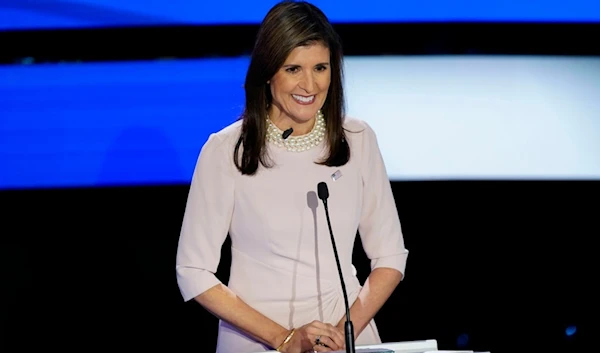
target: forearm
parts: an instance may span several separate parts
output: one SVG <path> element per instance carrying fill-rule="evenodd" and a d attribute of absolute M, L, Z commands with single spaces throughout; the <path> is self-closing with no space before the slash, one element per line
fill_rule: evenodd
<path fill-rule="evenodd" d="M 350 311 L 350 315 L 354 328 L 355 339 L 359 335 L 374 317 L 391 295 L 401 280 L 402 275 L 399 271 L 389 268 L 377 268 L 370 273 L 359 294 L 357 299 L 352 305 Z M 345 315 L 336 326 L 343 330 L 346 317 Z"/>
<path fill-rule="evenodd" d="M 277 347 L 285 337 L 289 331 L 285 328 L 262 314 L 247 304 L 222 283 L 213 287 L 196 297 L 195 300 L 207 310 L 217 317 L 235 326 L 257 340 L 271 347 Z"/>

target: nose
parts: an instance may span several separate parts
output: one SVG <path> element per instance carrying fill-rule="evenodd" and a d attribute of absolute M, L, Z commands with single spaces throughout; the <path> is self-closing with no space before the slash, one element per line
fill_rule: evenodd
<path fill-rule="evenodd" d="M 299 83 L 299 87 L 308 93 L 312 93 L 314 91 L 315 87 L 315 82 L 314 78 L 311 73 L 304 73 Z"/>

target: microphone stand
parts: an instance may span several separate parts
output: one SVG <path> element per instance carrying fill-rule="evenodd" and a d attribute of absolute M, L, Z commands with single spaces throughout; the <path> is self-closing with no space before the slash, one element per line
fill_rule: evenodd
<path fill-rule="evenodd" d="M 327 201 L 329 194 L 326 183 L 320 182 L 318 185 L 318 195 L 321 199 L 323 203 L 326 215 L 330 236 L 335 257 L 342 288 L 346 312 L 346 319 L 344 327 L 346 349 L 346 353 L 355 353 L 354 329 L 352 321 L 350 319 L 350 308 L 345 284 L 334 237 L 330 220 Z"/>

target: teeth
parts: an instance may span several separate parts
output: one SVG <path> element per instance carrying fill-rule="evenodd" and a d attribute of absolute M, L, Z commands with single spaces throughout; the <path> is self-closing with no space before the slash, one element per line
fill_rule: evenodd
<path fill-rule="evenodd" d="M 308 103 L 313 101 L 315 96 L 314 95 L 309 97 L 305 97 L 296 95 L 292 95 L 294 98 L 295 99 L 299 101 L 304 103 Z"/>

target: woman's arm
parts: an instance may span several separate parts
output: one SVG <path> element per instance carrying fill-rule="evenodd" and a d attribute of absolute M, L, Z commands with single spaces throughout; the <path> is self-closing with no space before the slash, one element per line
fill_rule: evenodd
<path fill-rule="evenodd" d="M 364 130 L 362 144 L 360 151 L 363 183 L 363 201 L 359 226 L 359 232 L 364 250 L 371 262 L 371 272 L 360 291 L 357 299 L 351 306 L 350 315 L 354 327 L 355 339 L 361 333 L 389 298 L 399 283 L 403 279 L 408 251 L 405 247 L 401 225 L 391 185 L 377 141 L 376 135 L 368 124 L 364 122 Z M 339 322 L 338 327 L 344 328 L 345 317 Z"/>
<path fill-rule="evenodd" d="M 380 267 L 373 270 L 370 274 L 360 292 L 357 299 L 352 305 L 350 311 L 350 317 L 354 327 L 354 338 L 356 339 L 386 302 L 402 279 L 402 275 L 398 270 L 390 268 Z M 345 315 L 336 326 L 344 333 L 344 326 L 346 319 Z"/>
<path fill-rule="evenodd" d="M 193 175 L 184 215 L 177 252 L 176 269 L 178 284 L 185 301 L 193 299 L 215 316 L 237 327 L 259 341 L 271 347 L 277 347 L 288 333 L 286 329 L 263 315 L 245 303 L 228 288 L 215 276 L 220 260 L 222 246 L 227 236 L 234 206 L 234 171 L 230 157 L 233 152 L 228 147 L 226 136 L 222 134 L 211 134 L 201 150 Z"/>
<path fill-rule="evenodd" d="M 344 340 L 342 332 L 332 325 L 314 321 L 296 329 L 286 343 L 290 331 L 260 313 L 248 305 L 222 283 L 211 288 L 194 298 L 199 303 L 208 311 L 217 317 L 233 325 L 255 339 L 275 349 L 282 345 L 281 352 L 300 353 L 313 348 L 316 336 L 321 336 L 323 341 L 331 348 L 318 347 L 319 351 L 337 350 L 343 348 Z"/>
<path fill-rule="evenodd" d="M 274 348 L 278 347 L 282 343 L 289 332 L 287 329 L 270 319 L 251 307 L 247 304 L 228 288 L 222 284 L 218 284 L 194 298 L 200 304 L 208 311 L 217 317 L 235 326 L 262 343 Z"/>

